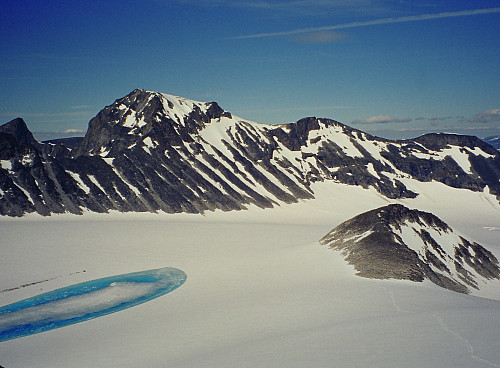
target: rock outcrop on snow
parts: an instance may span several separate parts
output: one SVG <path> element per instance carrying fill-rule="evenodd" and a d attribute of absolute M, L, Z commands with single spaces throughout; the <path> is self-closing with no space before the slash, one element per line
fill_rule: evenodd
<path fill-rule="evenodd" d="M 103 109 L 90 121 L 88 131 L 78 147 L 67 148 L 63 142 L 37 143 L 21 119 L 16 119 L 0 127 L 0 215 L 16 216 L 36 212 L 43 215 L 67 212 L 80 214 L 84 211 L 106 212 L 110 210 L 143 212 L 198 213 L 219 209 L 225 211 L 242 210 L 251 205 L 265 208 L 315 197 L 311 183 L 328 181 L 373 188 L 387 198 L 412 198 L 420 195 L 404 181 L 438 181 L 452 187 L 480 191 L 487 190 L 498 197 L 500 193 L 500 153 L 486 143 L 474 137 L 445 134 L 430 134 L 411 140 L 389 140 L 375 137 L 332 120 L 309 117 L 287 125 L 269 125 L 250 122 L 227 113 L 216 102 L 202 103 L 171 95 L 137 89 Z"/>
<path fill-rule="evenodd" d="M 402 279 L 420 282 L 427 279 L 444 288 L 468 294 L 471 289 L 477 289 L 488 280 L 500 278 L 500 269 L 497 260 L 493 254 L 480 245 L 458 233 L 433 214 L 411 209 L 401 205 L 393 204 L 358 215 L 339 225 L 321 239 L 320 243 L 333 249 L 341 251 L 347 261 L 354 266 L 359 276 L 380 279 Z"/>

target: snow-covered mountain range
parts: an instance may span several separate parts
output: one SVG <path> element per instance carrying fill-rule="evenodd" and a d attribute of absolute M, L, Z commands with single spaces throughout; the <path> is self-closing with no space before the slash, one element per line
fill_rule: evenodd
<path fill-rule="evenodd" d="M 247 209 L 250 205 L 265 208 L 315 198 L 311 183 L 326 181 L 373 188 L 386 198 L 412 198 L 421 194 L 411 185 L 416 181 L 438 181 L 451 187 L 488 192 L 498 197 L 500 193 L 500 153 L 491 146 L 475 137 L 446 134 L 430 134 L 409 140 L 389 140 L 375 137 L 332 120 L 309 117 L 288 125 L 269 125 L 250 122 L 227 113 L 216 102 L 202 103 L 171 95 L 137 89 L 102 110 L 91 120 L 85 137 L 78 147 L 71 150 L 61 144 L 37 143 L 22 119 L 18 118 L 0 127 L 0 215 L 16 216 L 36 212 L 43 215 L 68 212 L 81 215 L 84 211 L 105 212 L 112 210 L 134 212 L 200 213 L 217 209 L 225 211 Z"/>
<path fill-rule="evenodd" d="M 500 279 L 500 269 L 496 257 L 483 247 L 453 229 L 433 214 L 417 210 L 412 210 L 400 204 L 393 204 L 366 212 L 344 222 L 331 231 L 320 240 L 321 243 L 335 250 L 340 250 L 348 262 L 354 266 L 359 276 L 382 279 L 388 278 L 421 281 L 428 279 L 438 285 L 451 290 L 466 293 L 472 288 L 477 290 L 491 279 Z"/>
<path fill-rule="evenodd" d="M 308 367 L 346 367 L 491 367 L 500 364 L 499 232 L 500 228 L 500 152 L 475 137 L 433 133 L 415 139 L 398 141 L 378 138 L 329 119 L 306 118 L 288 125 L 267 125 L 250 122 L 227 113 L 215 103 L 203 103 L 161 93 L 136 90 L 103 109 L 91 122 L 85 138 L 38 143 L 20 117 L 0 127 L 0 227 L 2 238 L 0 305 L 7 305 L 51 290 L 116 275 L 174 266 L 187 275 L 188 282 L 176 292 L 106 317 L 0 343 L 1 366 L 9 367 L 71 367 L 104 366 L 191 367 L 195 366 Z M 99 298 L 101 304 L 117 301 L 119 288 Z"/>

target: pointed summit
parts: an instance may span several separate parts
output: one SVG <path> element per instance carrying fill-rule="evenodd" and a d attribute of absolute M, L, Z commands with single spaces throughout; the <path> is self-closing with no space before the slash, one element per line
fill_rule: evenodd
<path fill-rule="evenodd" d="M 215 102 L 200 102 L 172 95 L 140 89 L 136 89 L 127 95 L 101 110 L 89 123 L 89 127 L 86 135 L 75 156 L 122 150 L 136 144 L 149 137 L 154 140 L 166 140 L 175 145 L 179 145 L 183 141 L 192 141 L 190 135 L 196 134 L 207 124 L 212 120 L 223 116 L 232 117 Z"/>
<path fill-rule="evenodd" d="M 35 139 L 22 118 L 16 118 L 1 126 L 0 127 L 0 133 L 4 133 L 13 136 L 18 145 L 33 145 L 35 146 L 39 144 Z"/>

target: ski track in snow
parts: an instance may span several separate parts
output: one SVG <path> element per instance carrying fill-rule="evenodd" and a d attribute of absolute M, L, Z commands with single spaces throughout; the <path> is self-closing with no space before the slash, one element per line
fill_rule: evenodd
<path fill-rule="evenodd" d="M 382 285 L 383 279 L 381 282 L 377 282 L 377 284 L 378 288 L 382 290 L 388 294 L 391 301 L 391 303 L 396 311 L 402 313 L 406 313 L 413 314 L 416 312 L 405 310 L 407 309 L 402 308 L 398 302 L 397 301 L 393 291 L 386 287 Z"/>
<path fill-rule="evenodd" d="M 438 322 L 442 329 L 453 336 L 463 344 L 465 345 L 467 350 L 469 353 L 471 358 L 495 367 L 500 367 L 500 365 L 474 355 L 474 348 L 472 344 L 468 341 L 469 340 L 448 326 L 442 317 L 440 317 L 437 313 L 433 313 L 432 315 L 434 319 Z"/>
<path fill-rule="evenodd" d="M 456 338 L 459 342 L 465 346 L 471 358 L 487 364 L 494 367 L 500 367 L 500 365 L 489 361 L 483 358 L 476 356 L 473 345 L 469 341 L 469 340 L 457 332 L 452 329 L 437 313 L 433 313 L 432 316 L 438 323 L 441 328 L 447 333 L 451 335 Z M 391 289 L 387 287 L 382 285 L 383 280 L 377 283 L 378 288 L 388 294 L 392 305 L 397 312 L 402 313 L 406 313 L 413 314 L 417 312 L 415 312 L 404 309 L 398 302 L 394 293 Z"/>

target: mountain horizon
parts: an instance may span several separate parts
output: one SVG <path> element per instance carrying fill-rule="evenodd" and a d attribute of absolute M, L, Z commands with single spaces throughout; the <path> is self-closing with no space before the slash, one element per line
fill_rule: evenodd
<path fill-rule="evenodd" d="M 36 142 L 22 119 L 16 119 L 0 127 L 2 154 L 0 214 L 16 217 L 33 211 L 44 215 L 67 212 L 81 214 L 83 209 L 95 212 L 106 212 L 110 210 L 147 212 L 196 213 L 218 209 L 225 211 L 245 209 L 252 205 L 263 208 L 314 198 L 313 183 L 326 181 L 374 189 L 388 199 L 414 198 L 420 194 L 412 188 L 412 181 L 437 181 L 449 186 L 500 195 L 500 156 L 497 150 L 476 137 L 451 134 L 429 134 L 412 139 L 392 140 L 376 137 L 330 119 L 310 117 L 285 125 L 271 125 L 247 121 L 225 111 L 215 102 L 206 103 L 161 93 L 137 89 L 102 109 L 90 122 L 86 135 L 75 149 L 71 150 L 60 144 L 44 144 Z"/>
<path fill-rule="evenodd" d="M 132 345 L 149 346 L 153 335 L 161 366 L 173 353 L 164 353 L 169 346 L 175 346 L 182 331 L 181 344 L 199 339 L 190 332 L 220 327 L 217 336 L 227 336 L 227 349 L 218 357 L 221 367 L 247 327 L 256 328 L 243 342 L 245 356 L 254 353 L 252 345 L 272 330 L 279 332 L 263 343 L 264 349 L 281 340 L 288 355 L 296 350 L 298 337 L 319 348 L 303 361 L 314 362 L 319 358 L 325 368 L 355 341 L 372 350 L 362 359 L 373 367 L 373 355 L 380 351 L 379 336 L 398 336 L 396 341 L 407 341 L 409 328 L 418 339 L 432 339 L 430 344 L 419 341 L 388 346 L 388 351 L 426 351 L 432 346 L 432 365 L 453 361 L 465 351 L 464 366 L 472 366 L 478 356 L 485 365 L 497 361 L 498 351 L 491 343 L 498 335 L 494 327 L 498 309 L 499 256 L 497 240 L 500 187 L 500 151 L 475 137 L 452 134 L 427 134 L 414 139 L 394 140 L 379 138 L 330 119 L 309 117 L 290 124 L 275 125 L 255 123 L 226 112 L 215 102 L 204 103 L 157 92 L 136 90 L 103 108 L 90 122 L 86 135 L 71 148 L 60 142 L 39 143 L 20 117 L 0 127 L 0 218 L 3 222 L 5 278 L 1 295 L 13 302 L 20 293 L 26 297 L 43 289 L 66 286 L 73 281 L 177 265 L 190 280 L 184 289 L 167 299 L 145 306 L 120 315 L 7 342 L 4 356 L 13 361 L 25 355 L 27 341 L 53 346 L 52 336 L 61 336 L 68 345 L 57 354 L 52 354 L 58 362 L 73 359 L 74 336 L 80 336 L 83 346 L 93 339 L 83 338 L 87 328 L 95 328 L 93 335 L 103 336 L 107 322 Z M 457 344 L 457 329 L 472 342 L 468 350 Z M 360 353 L 344 356 L 342 366 L 351 366 Z M 109 358 L 109 348 L 93 359 L 99 364 Z M 388 358 L 383 359 L 401 367 L 400 353 Z M 326 354 L 335 338 L 340 346 L 332 356 Z M 374 338 L 365 337 L 367 322 L 373 327 Z M 134 364 L 143 364 L 148 358 L 133 356 Z M 283 359 L 279 353 L 271 365 L 282 365 Z M 421 354 L 409 365 L 422 366 Z M 445 320 L 452 310 L 458 313 L 453 321 Z M 184 356 L 173 365 L 186 367 Z M 198 344 L 186 356 L 199 354 Z M 207 345 L 209 355 L 219 346 Z M 481 328 L 481 340 L 474 334 Z M 166 328 L 176 335 L 172 340 Z"/>

